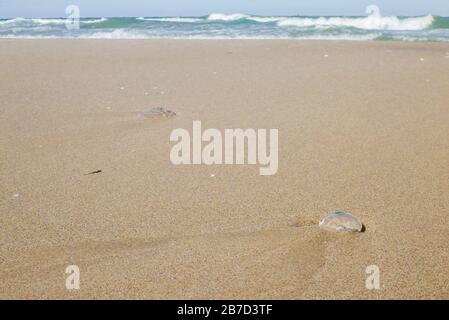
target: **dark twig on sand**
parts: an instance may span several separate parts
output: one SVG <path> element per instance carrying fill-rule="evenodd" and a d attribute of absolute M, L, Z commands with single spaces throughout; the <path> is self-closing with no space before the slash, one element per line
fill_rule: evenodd
<path fill-rule="evenodd" d="M 97 171 L 93 171 L 86 174 L 84 175 L 88 175 L 100 173 L 103 171 L 101 170 L 95 170 Z"/>

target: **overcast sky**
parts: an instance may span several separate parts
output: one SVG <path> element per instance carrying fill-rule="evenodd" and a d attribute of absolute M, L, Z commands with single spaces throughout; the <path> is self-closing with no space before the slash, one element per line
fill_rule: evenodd
<path fill-rule="evenodd" d="M 379 6 L 383 15 L 424 15 L 429 14 L 449 16 L 449 0 L 325 0 L 0 0 L 0 17 L 4 18 L 19 17 L 64 17 L 66 5 L 74 4 L 79 5 L 82 17 L 141 16 L 189 16 L 206 15 L 210 13 L 245 13 L 263 15 L 365 15 L 365 8 L 372 4 Z"/>

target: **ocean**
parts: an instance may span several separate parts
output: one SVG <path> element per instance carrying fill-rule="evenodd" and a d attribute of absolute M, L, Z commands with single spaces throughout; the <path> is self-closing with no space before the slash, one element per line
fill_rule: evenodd
<path fill-rule="evenodd" d="M 243 14 L 224 14 L 216 13 L 199 17 L 147 17 L 105 18 L 81 18 L 79 30 L 67 28 L 65 18 L 42 18 L 36 19 L 26 18 L 0 19 L 0 38 L 82 38 L 105 39 L 305 39 L 328 40 L 380 40 L 403 41 L 426 41 L 449 42 L 449 17 L 434 16 L 430 15 L 413 17 L 383 16 L 375 12 L 370 15 L 357 17 L 337 16 L 316 17 L 312 16 L 259 16 Z"/>

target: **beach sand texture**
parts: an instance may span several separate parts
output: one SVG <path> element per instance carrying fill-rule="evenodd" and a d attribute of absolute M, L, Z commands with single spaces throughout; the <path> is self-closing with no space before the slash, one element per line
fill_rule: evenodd
<path fill-rule="evenodd" d="M 238 40 L 4 40 L 0 40 L 0 277 L 0 298 L 66 298 L 279 299 L 356 299 L 449 298 L 449 73 L 448 44 L 429 43 Z M 204 128 L 279 128 L 279 170 L 275 176 L 259 176 L 259 165 L 173 165 L 170 161 L 170 132 L 176 128 L 192 129 L 192 120 L 201 120 Z M 367 228 L 363 234 L 339 235 L 319 229 L 318 219 L 336 209 L 351 212 L 361 219 Z M 80 290 L 66 290 L 66 266 L 76 264 L 81 269 Z M 381 290 L 369 290 L 365 288 L 366 266 L 379 266 Z M 139 116 L 139 112 L 156 106 L 176 111 L 176 117 L 150 119 Z M 99 169 L 101 173 L 85 175 Z"/>

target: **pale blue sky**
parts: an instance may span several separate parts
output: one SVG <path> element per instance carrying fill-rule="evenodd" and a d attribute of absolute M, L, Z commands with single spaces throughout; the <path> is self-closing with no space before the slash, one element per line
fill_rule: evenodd
<path fill-rule="evenodd" d="M 19 17 L 60 17 L 65 16 L 65 7 L 70 4 L 79 5 L 82 17 L 139 16 L 189 16 L 204 15 L 215 12 L 224 13 L 244 13 L 264 15 L 364 15 L 366 6 L 373 4 L 379 6 L 383 15 L 422 15 L 429 14 L 449 16 L 449 0 L 315 0 L 0 0 L 0 17 L 4 18 Z"/>

